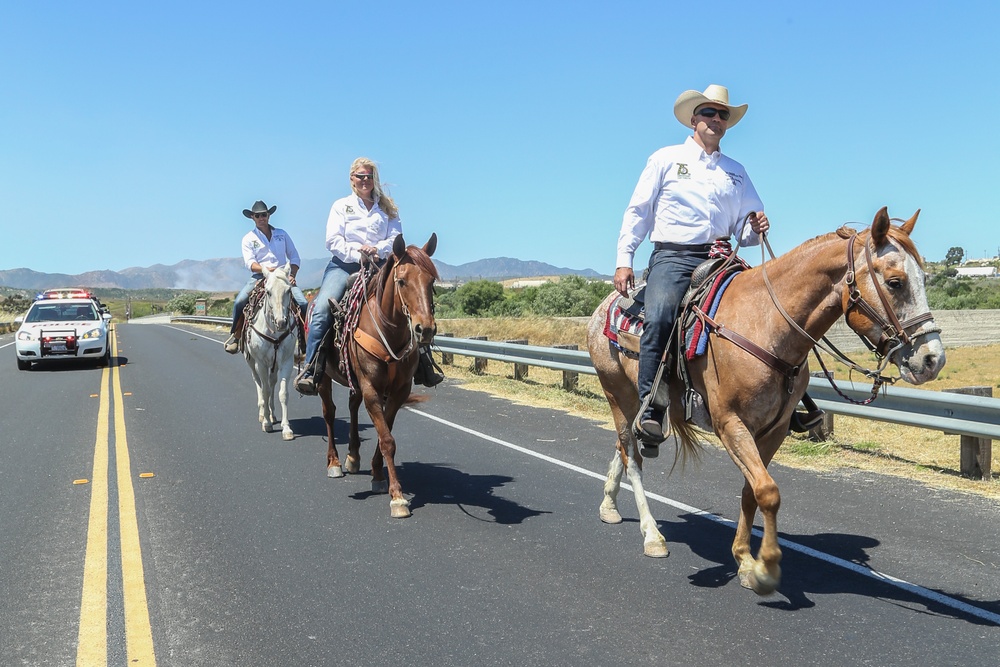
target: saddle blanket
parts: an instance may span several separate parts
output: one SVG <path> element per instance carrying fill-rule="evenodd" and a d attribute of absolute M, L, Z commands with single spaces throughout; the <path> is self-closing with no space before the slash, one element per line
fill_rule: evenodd
<path fill-rule="evenodd" d="M 619 295 L 608 310 L 604 330 L 604 334 L 618 350 L 630 354 L 637 355 L 639 350 L 639 341 L 644 323 L 642 309 L 642 303 Z"/>
<path fill-rule="evenodd" d="M 608 311 L 603 334 L 622 352 L 632 355 L 637 355 L 639 351 L 639 344 L 644 324 L 642 304 L 630 298 L 619 296 L 612 304 Z M 695 317 L 693 325 L 689 326 L 685 332 L 685 358 L 690 360 L 705 353 L 707 348 L 708 334 L 701 320 Z M 700 305 L 701 309 L 711 317 L 714 317 L 725 290 L 738 272 L 725 272 L 715 277 L 712 285 Z"/>
<path fill-rule="evenodd" d="M 707 348 L 708 334 L 701 319 L 695 318 L 694 323 L 685 330 L 685 358 L 689 361 L 705 353 Z M 711 287 L 700 306 L 702 311 L 708 314 L 708 316 L 714 318 L 724 292 L 738 272 L 721 273 L 715 278 Z"/>

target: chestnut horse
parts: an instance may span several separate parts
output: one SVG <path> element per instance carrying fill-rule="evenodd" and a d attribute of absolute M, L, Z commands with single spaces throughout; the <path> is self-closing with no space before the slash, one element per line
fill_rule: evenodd
<path fill-rule="evenodd" d="M 356 327 L 344 350 L 337 351 L 332 335 L 328 345 L 324 377 L 319 388 L 328 437 L 328 477 L 343 477 L 345 472 L 356 473 L 360 470 L 360 440 L 358 432 L 358 413 L 362 398 L 378 436 L 378 442 L 372 461 L 372 492 L 389 494 L 391 516 L 397 518 L 410 517 L 409 503 L 403 496 L 395 465 L 396 441 L 391 432 L 397 412 L 410 395 L 420 347 L 431 343 L 436 333 L 433 299 L 433 285 L 439 274 L 430 257 L 436 249 L 437 238 L 433 233 L 423 248 L 405 245 L 402 235 L 396 236 L 392 253 L 381 268 L 368 282 Z M 334 432 L 335 406 L 332 399 L 332 380 L 352 388 L 349 399 L 350 423 L 348 454 L 342 467 L 335 445 Z M 342 352 L 348 354 L 353 378 L 347 378 L 340 369 L 339 356 Z M 388 481 L 383 470 L 383 459 L 388 473 Z"/>
<path fill-rule="evenodd" d="M 710 335 L 706 353 L 688 362 L 689 381 L 704 400 L 704 409 L 695 409 L 694 421 L 703 429 L 714 431 L 745 477 L 738 524 L 732 548 L 741 584 L 761 595 L 771 594 L 779 585 L 781 552 L 778 542 L 777 513 L 780 503 L 778 486 L 766 469 L 788 432 L 791 415 L 806 390 L 809 379 L 807 358 L 814 345 L 842 315 L 855 333 L 876 343 L 884 366 L 895 363 L 903 380 L 916 385 L 935 379 L 945 362 L 943 345 L 927 304 L 921 259 L 910 237 L 919 212 L 900 226 L 893 226 L 884 208 L 878 212 L 871 227 L 857 234 L 845 227 L 813 239 L 779 257 L 735 276 L 720 303 L 713 320 L 729 332 L 736 332 L 786 363 L 793 372 L 782 373 L 731 341 Z M 622 354 L 603 333 L 607 312 L 616 294 L 612 294 L 598 307 L 588 326 L 588 349 L 613 414 L 618 438 L 605 484 L 600 516 L 605 523 L 621 523 L 616 501 L 624 468 L 634 489 L 647 556 L 668 556 L 666 542 L 648 508 L 641 478 L 642 461 L 631 426 L 640 406 L 636 382 L 638 361 Z M 671 372 L 669 420 L 682 458 L 698 452 L 697 432 L 685 419 L 684 403 L 685 389 L 675 366 Z M 763 516 L 763 537 L 756 560 L 751 553 L 750 536 L 757 507 Z"/>

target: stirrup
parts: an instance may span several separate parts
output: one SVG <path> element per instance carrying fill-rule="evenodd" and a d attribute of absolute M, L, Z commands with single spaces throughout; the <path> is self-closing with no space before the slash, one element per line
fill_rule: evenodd
<path fill-rule="evenodd" d="M 789 426 L 792 431 L 799 433 L 804 433 L 812 430 L 821 424 L 826 412 L 820 409 L 805 411 L 797 410 L 793 412 Z"/>
<path fill-rule="evenodd" d="M 316 378 L 308 367 L 295 379 L 295 388 L 300 394 L 313 396 L 318 393 Z"/>
<path fill-rule="evenodd" d="M 420 385 L 428 387 L 433 387 L 439 384 L 445 379 L 442 369 L 437 365 L 428 347 L 422 347 L 419 352 L 418 362 L 413 379 L 414 383 Z"/>

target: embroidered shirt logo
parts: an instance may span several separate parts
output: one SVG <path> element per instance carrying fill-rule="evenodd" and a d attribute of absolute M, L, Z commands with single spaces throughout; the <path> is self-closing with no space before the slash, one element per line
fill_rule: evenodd
<path fill-rule="evenodd" d="M 678 179 L 690 179 L 691 177 L 690 173 L 688 169 L 687 164 L 683 163 L 678 163 L 676 175 Z"/>
<path fill-rule="evenodd" d="M 742 175 L 737 173 L 731 172 L 726 172 L 727 175 L 732 183 L 737 186 L 742 186 Z"/>
<path fill-rule="evenodd" d="M 345 213 L 349 214 L 353 214 L 354 212 L 353 207 L 349 205 L 348 204 L 345 208 Z"/>
<path fill-rule="evenodd" d="M 259 241 L 255 240 L 252 243 L 252 247 L 255 251 L 261 248 L 262 246 Z"/>

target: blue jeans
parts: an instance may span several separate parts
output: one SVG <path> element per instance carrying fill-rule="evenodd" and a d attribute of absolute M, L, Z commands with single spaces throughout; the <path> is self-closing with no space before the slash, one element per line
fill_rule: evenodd
<path fill-rule="evenodd" d="M 231 333 L 235 333 L 238 320 L 247 304 L 249 300 L 250 293 L 257 282 L 263 278 L 263 275 L 255 272 L 241 290 L 234 301 L 233 313 L 232 317 L 233 321 L 231 328 Z M 301 315 L 304 319 L 308 302 L 301 290 L 298 286 L 292 286 L 291 291 L 292 297 L 299 306 Z"/>
<path fill-rule="evenodd" d="M 333 256 L 325 270 L 321 285 L 313 300 L 313 308 L 310 318 L 306 349 L 306 359 L 308 363 L 312 361 L 323 337 L 330 326 L 331 312 L 329 301 L 339 302 L 346 292 L 348 276 L 353 273 L 360 271 L 360 264 L 345 262 Z"/>
<path fill-rule="evenodd" d="M 692 273 L 699 264 L 708 259 L 708 251 L 700 246 L 695 249 L 671 249 L 655 250 L 650 257 L 645 297 L 645 313 L 644 326 L 640 342 L 638 388 L 641 402 L 649 394 L 678 313 L 678 308 L 690 284 Z"/>

